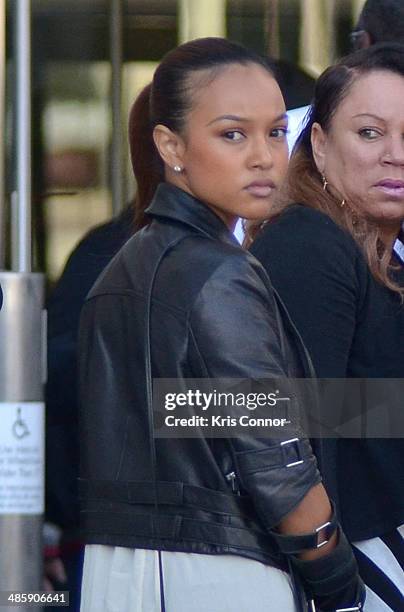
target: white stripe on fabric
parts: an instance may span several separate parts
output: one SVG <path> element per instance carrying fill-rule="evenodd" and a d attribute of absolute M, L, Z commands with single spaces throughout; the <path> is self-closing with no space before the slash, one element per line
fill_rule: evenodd
<path fill-rule="evenodd" d="M 366 599 L 364 608 L 365 612 L 394 612 L 379 596 L 366 586 Z"/>
<path fill-rule="evenodd" d="M 376 564 L 381 571 L 395 584 L 402 594 L 404 594 L 404 574 L 401 567 L 393 553 L 387 545 L 379 538 L 374 538 L 372 539 L 354 543 L 354 545 Z"/>

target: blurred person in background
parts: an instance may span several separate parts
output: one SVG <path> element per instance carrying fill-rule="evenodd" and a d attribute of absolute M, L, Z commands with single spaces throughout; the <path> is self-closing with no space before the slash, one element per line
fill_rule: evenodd
<path fill-rule="evenodd" d="M 118 251 L 134 232 L 133 202 L 117 217 L 93 229 L 85 235 L 69 257 L 61 277 L 47 300 L 48 324 L 48 379 L 46 387 L 46 499 L 45 553 L 47 575 L 57 588 L 70 590 L 70 611 L 78 611 L 83 552 L 84 548 L 79 533 L 78 467 L 79 463 L 78 438 L 78 404 L 77 341 L 80 313 L 85 297 L 100 274 Z"/>
<path fill-rule="evenodd" d="M 267 269 L 306 345 L 319 378 L 404 378 L 404 238 L 402 230 L 404 213 L 404 47 L 397 44 L 372 46 L 342 60 L 324 72 L 317 83 L 309 119 L 294 148 L 284 188 L 269 218 L 251 246 L 251 251 Z M 319 440 L 317 448 L 320 466 L 329 495 L 335 500 L 342 525 L 354 547 L 361 575 L 368 587 L 366 612 L 397 612 L 403 609 L 404 585 L 403 561 L 404 511 L 404 447 L 402 439 L 364 439 Z M 369 399 L 361 395 L 361 413 L 365 414 Z M 396 407 L 398 397 L 386 395 L 385 401 Z"/>
<path fill-rule="evenodd" d="M 351 42 L 354 50 L 366 48 L 376 43 L 387 42 L 395 42 L 404 44 L 404 4 L 403 0 L 367 0 L 364 5 L 355 28 L 351 35 Z"/>

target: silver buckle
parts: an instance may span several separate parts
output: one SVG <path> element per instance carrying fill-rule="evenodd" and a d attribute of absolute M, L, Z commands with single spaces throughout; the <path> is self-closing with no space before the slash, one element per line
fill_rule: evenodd
<path fill-rule="evenodd" d="M 361 612 L 362 608 L 361 604 L 358 605 L 360 606 L 356 606 L 347 608 L 342 608 L 336 609 L 336 611 L 334 612 Z M 309 600 L 308 605 L 309 603 L 310 609 L 309 607 L 309 612 L 317 612 L 317 609 L 315 605 L 314 600 Z"/>
<path fill-rule="evenodd" d="M 286 464 L 287 468 L 302 464 L 304 462 L 301 458 L 300 450 L 297 444 L 295 443 L 299 442 L 299 438 L 295 438 L 281 442 L 280 446 L 282 447 L 282 452 L 284 449 L 285 445 L 290 444 L 294 444 L 295 451 L 299 458 L 297 461 Z M 285 455 L 284 453 L 284 458 L 286 462 L 286 459 Z"/>
<path fill-rule="evenodd" d="M 324 529 L 330 525 L 331 525 L 331 521 L 327 521 L 327 522 L 320 526 L 315 529 L 315 531 L 317 534 L 323 529 Z M 328 538 L 327 540 L 326 538 L 323 542 L 319 543 L 317 543 L 316 548 L 318 549 L 320 548 L 329 542 Z"/>

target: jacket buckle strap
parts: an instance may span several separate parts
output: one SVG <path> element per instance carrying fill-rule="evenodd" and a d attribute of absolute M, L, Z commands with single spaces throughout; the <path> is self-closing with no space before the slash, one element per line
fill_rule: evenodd
<path fill-rule="evenodd" d="M 357 605 L 352 607 L 344 608 L 339 608 L 334 611 L 336 612 L 361 612 L 362 608 L 362 604 L 360 603 Z M 309 606 L 309 612 L 317 612 L 317 609 L 315 605 L 314 600 L 311 600 L 308 602 Z"/>
<path fill-rule="evenodd" d="M 305 550 L 322 548 L 328 542 L 338 528 L 338 523 L 334 504 L 332 504 L 332 514 L 329 520 L 316 528 L 312 532 L 301 534 L 282 534 L 272 530 L 271 533 L 278 545 L 282 553 L 289 555 L 290 554 L 297 554 Z"/>
<path fill-rule="evenodd" d="M 287 468 L 296 466 L 302 464 L 304 461 L 301 454 L 301 451 L 299 442 L 300 442 L 299 438 L 294 438 L 284 441 L 282 441 L 280 445 L 285 465 Z M 291 444 L 296 456 L 296 460 L 290 461 L 289 453 L 291 449 L 286 447 Z"/>

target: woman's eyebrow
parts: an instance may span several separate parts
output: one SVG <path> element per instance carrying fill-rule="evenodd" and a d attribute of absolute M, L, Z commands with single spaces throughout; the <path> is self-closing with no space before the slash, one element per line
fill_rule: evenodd
<path fill-rule="evenodd" d="M 386 120 L 381 117 L 372 113 L 361 113 L 356 115 L 352 117 L 355 118 L 369 117 L 375 119 L 382 122 L 386 122 L 384 121 Z"/>
<path fill-rule="evenodd" d="M 222 115 L 218 117 L 217 117 L 211 121 L 207 124 L 208 126 L 216 122 L 224 120 L 233 121 L 250 121 L 250 119 L 242 117 L 235 115 Z"/>
<path fill-rule="evenodd" d="M 252 121 L 252 119 L 246 117 L 242 117 L 237 115 L 226 114 L 218 117 L 217 117 L 208 123 L 207 126 L 208 126 L 216 122 L 224 120 L 240 122 L 245 122 Z M 287 120 L 287 113 L 283 113 L 281 114 L 272 120 L 275 122 L 282 120 Z"/>

